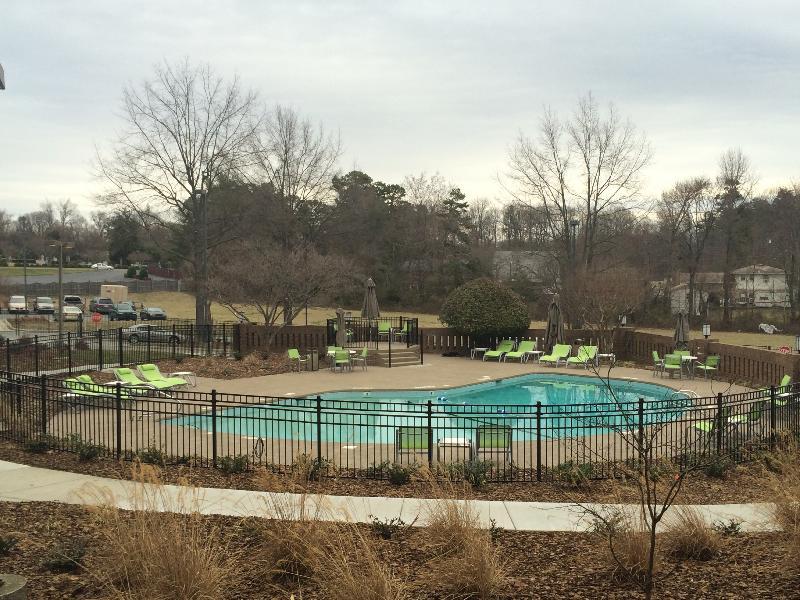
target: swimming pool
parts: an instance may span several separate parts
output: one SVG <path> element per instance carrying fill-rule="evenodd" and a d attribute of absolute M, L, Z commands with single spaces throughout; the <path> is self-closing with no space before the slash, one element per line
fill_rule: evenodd
<path fill-rule="evenodd" d="M 346 391 L 325 393 L 321 397 L 280 399 L 264 404 L 219 409 L 215 425 L 210 414 L 198 414 L 171 419 L 169 424 L 210 431 L 214 425 L 217 432 L 256 438 L 272 438 L 360 444 L 392 444 L 399 427 L 422 427 L 434 430 L 434 439 L 468 437 L 478 427 L 512 427 L 515 440 L 553 439 L 597 434 L 631 423 L 646 425 L 676 419 L 692 400 L 666 386 L 631 380 L 602 381 L 597 378 L 574 375 L 532 374 L 454 388 L 403 390 Z"/>

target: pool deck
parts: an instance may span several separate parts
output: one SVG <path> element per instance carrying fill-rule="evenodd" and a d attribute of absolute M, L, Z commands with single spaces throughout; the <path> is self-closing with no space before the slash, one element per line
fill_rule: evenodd
<path fill-rule="evenodd" d="M 580 367 L 547 367 L 532 361 L 528 363 L 486 361 L 455 357 L 444 357 L 437 355 L 425 355 L 423 365 L 406 366 L 393 368 L 370 367 L 365 371 L 358 366 L 351 372 L 332 372 L 327 367 L 314 372 L 305 371 L 231 380 L 199 378 L 197 387 L 188 389 L 205 393 L 217 388 L 218 392 L 271 396 L 302 396 L 333 391 L 396 389 L 444 389 L 533 373 L 555 373 L 563 375 L 580 375 L 595 378 L 602 376 L 658 384 L 673 388 L 693 390 L 701 397 L 711 396 L 721 392 L 725 394 L 747 392 L 748 388 L 701 377 L 689 378 L 654 377 L 651 370 L 618 366 L 610 368 L 608 364 L 601 365 L 597 371 Z"/>

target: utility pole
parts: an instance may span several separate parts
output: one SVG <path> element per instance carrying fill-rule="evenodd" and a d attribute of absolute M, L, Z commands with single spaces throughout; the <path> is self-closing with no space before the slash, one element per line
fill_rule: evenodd
<path fill-rule="evenodd" d="M 63 337 L 63 323 L 64 319 L 63 308 L 63 252 L 65 248 L 69 249 L 72 248 L 72 243 L 56 240 L 49 244 L 50 247 L 58 247 L 59 251 L 58 278 L 58 328 L 59 342 Z"/>

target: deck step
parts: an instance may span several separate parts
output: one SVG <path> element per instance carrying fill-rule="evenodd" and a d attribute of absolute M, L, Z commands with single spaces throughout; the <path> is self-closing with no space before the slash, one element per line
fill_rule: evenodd
<path fill-rule="evenodd" d="M 391 354 L 391 366 L 395 367 L 417 365 L 421 362 L 420 354 L 418 346 L 406 347 L 402 346 L 396 349 L 392 347 Z M 390 354 L 388 349 L 379 349 L 374 351 L 370 350 L 368 364 L 376 366 L 388 367 Z"/>

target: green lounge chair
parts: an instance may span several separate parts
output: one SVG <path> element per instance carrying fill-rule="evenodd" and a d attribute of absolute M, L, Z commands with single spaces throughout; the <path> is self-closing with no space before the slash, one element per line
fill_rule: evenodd
<path fill-rule="evenodd" d="M 308 358 L 300 355 L 299 351 L 295 348 L 290 348 L 287 353 L 290 363 L 290 367 L 293 371 L 295 363 L 297 367 L 297 372 L 299 373 L 303 364 L 308 365 Z"/>
<path fill-rule="evenodd" d="M 490 350 L 485 352 L 483 356 L 483 361 L 485 361 L 489 358 L 494 358 L 498 360 L 498 362 L 502 360 L 503 356 L 514 349 L 514 344 L 513 340 L 505 339 L 500 342 L 495 350 Z"/>
<path fill-rule="evenodd" d="M 709 373 L 712 373 L 718 370 L 720 358 L 718 355 L 707 356 L 705 363 L 698 363 L 694 368 L 702 371 L 704 375 L 704 378 L 707 378 Z"/>
<path fill-rule="evenodd" d="M 664 364 L 664 359 L 659 356 L 657 351 L 653 350 L 652 354 L 654 365 L 653 376 L 655 377 L 657 373 L 661 373 L 663 378 Z"/>
<path fill-rule="evenodd" d="M 366 346 L 362 349 L 361 353 L 351 358 L 351 362 L 354 364 L 359 364 L 362 366 L 363 370 L 367 370 L 368 348 Z"/>
<path fill-rule="evenodd" d="M 767 401 L 760 401 L 751 403 L 749 411 L 746 413 L 734 415 L 729 418 L 729 422 L 736 425 L 743 425 L 756 423 L 760 420 Z"/>
<path fill-rule="evenodd" d="M 571 364 L 578 364 L 583 365 L 587 370 L 590 363 L 594 363 L 596 361 L 596 357 L 598 350 L 598 346 L 581 346 L 578 351 L 577 355 L 572 357 L 567 358 L 566 363 L 567 367 Z"/>
<path fill-rule="evenodd" d="M 784 375 L 779 385 L 776 389 L 776 396 L 775 405 L 779 407 L 786 406 L 794 394 L 791 390 L 790 386 L 792 385 L 792 376 L 788 375 Z M 770 387 L 763 387 L 759 391 L 767 394 L 768 396 L 771 391 Z"/>
<path fill-rule="evenodd" d="M 335 370 L 338 366 L 343 372 L 345 368 L 352 370 L 352 365 L 349 352 L 346 350 L 341 349 L 337 349 L 335 352 L 334 359 L 332 365 L 332 369 Z"/>
<path fill-rule="evenodd" d="M 556 368 L 562 360 L 566 363 L 567 360 L 571 352 L 571 346 L 568 344 L 556 344 L 553 348 L 551 354 L 543 355 L 539 360 L 540 363 L 555 363 Z"/>
<path fill-rule="evenodd" d="M 115 397 L 116 393 L 116 386 L 110 386 L 96 383 L 87 375 L 81 375 L 77 377 L 65 379 L 63 382 L 72 397 L 82 397 L 86 398 L 93 397 Z M 125 399 L 130 398 L 128 393 L 124 388 L 121 392 L 121 397 Z"/>
<path fill-rule="evenodd" d="M 680 378 L 682 378 L 682 372 L 683 372 L 681 356 L 673 353 L 665 355 L 662 370 L 662 377 L 664 373 L 669 373 L 670 379 L 675 372 L 677 372 Z"/>
<path fill-rule="evenodd" d="M 420 426 L 401 426 L 396 429 L 395 438 L 395 462 L 400 463 L 403 454 L 410 454 L 423 453 L 428 454 L 430 447 L 429 428 Z"/>
<path fill-rule="evenodd" d="M 509 359 L 519 359 L 520 362 L 527 361 L 528 357 L 526 353 L 536 350 L 536 341 L 526 340 L 522 340 L 519 344 L 516 350 L 505 353 L 502 359 L 503 361 L 507 361 Z"/>
<path fill-rule="evenodd" d="M 718 423 L 718 419 L 715 417 L 709 419 L 699 420 L 691 424 L 689 428 L 707 436 L 708 441 L 716 435 Z M 722 417 L 722 423 L 723 429 L 730 423 L 731 415 L 731 408 L 728 406 L 723 408 Z"/>
<path fill-rule="evenodd" d="M 114 369 L 114 374 L 117 380 L 121 381 L 127 387 L 131 387 L 146 388 L 158 390 L 168 390 L 173 386 L 160 382 L 151 382 L 145 381 L 139 378 L 131 368 L 123 367 Z"/>
<path fill-rule="evenodd" d="M 162 384 L 167 384 L 171 388 L 188 386 L 188 382 L 184 378 L 171 376 L 167 377 L 163 376 L 156 364 L 144 364 L 137 367 L 140 374 L 145 381 L 149 383 L 161 382 Z M 161 389 L 169 389 L 167 388 L 158 388 Z"/>
<path fill-rule="evenodd" d="M 502 455 L 510 463 L 512 459 L 512 428 L 509 426 L 499 425 L 497 426 L 486 426 L 476 428 L 476 457 L 482 452 L 494 453 Z"/>

